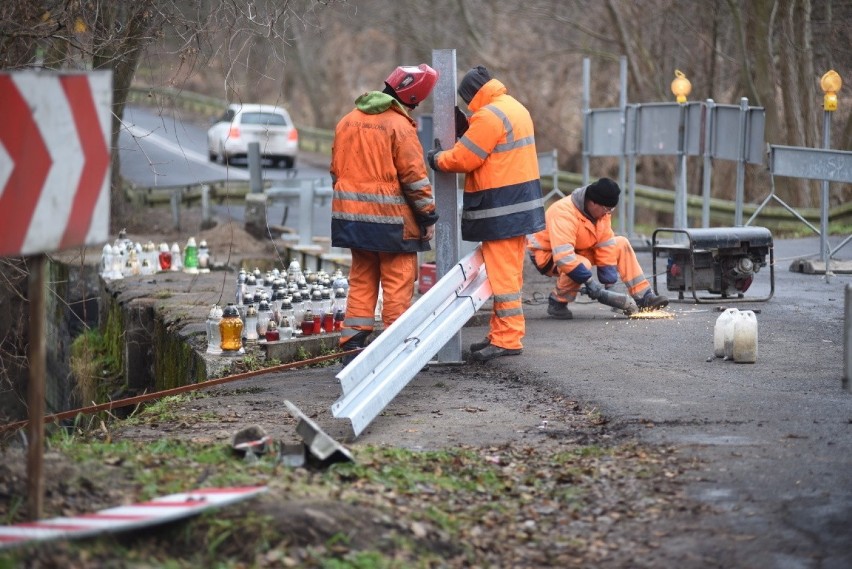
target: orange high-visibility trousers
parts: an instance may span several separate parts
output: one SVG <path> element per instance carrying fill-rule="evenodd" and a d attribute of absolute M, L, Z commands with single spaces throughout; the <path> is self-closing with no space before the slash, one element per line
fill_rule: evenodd
<path fill-rule="evenodd" d="M 493 345 L 508 349 L 521 349 L 525 330 L 525 322 L 522 307 L 523 267 L 526 248 L 525 235 L 505 239 L 490 241 L 483 241 L 481 246 L 488 278 L 491 285 L 493 298 L 493 307 L 488 338 Z"/>
<path fill-rule="evenodd" d="M 627 293 L 634 297 L 640 297 L 644 295 L 646 290 L 650 289 L 650 284 L 644 274 L 633 249 L 628 239 L 622 236 L 615 236 L 615 247 L 617 251 L 617 270 L 620 278 L 627 288 Z M 573 302 L 582 285 L 573 280 L 565 274 L 560 273 L 557 278 L 556 287 L 553 292 L 554 297 L 561 302 Z M 597 265 L 595 257 L 595 249 L 577 252 L 577 256 L 588 269 Z M 541 260 L 537 256 L 535 261 Z"/>
<path fill-rule="evenodd" d="M 360 331 L 373 331 L 375 312 L 381 283 L 383 303 L 382 312 L 382 321 L 385 328 L 391 325 L 410 305 L 413 297 L 417 266 L 417 253 L 406 253 L 374 252 L 351 248 L 352 262 L 349 277 L 349 294 L 344 322 L 339 343 L 342 345 Z"/>

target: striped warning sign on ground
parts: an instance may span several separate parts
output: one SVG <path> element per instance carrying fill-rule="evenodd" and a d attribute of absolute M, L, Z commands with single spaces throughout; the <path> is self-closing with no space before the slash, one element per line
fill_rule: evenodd
<path fill-rule="evenodd" d="M 98 512 L 69 517 L 61 517 L 0 527 L 0 549 L 20 545 L 30 541 L 88 537 L 103 533 L 125 531 L 159 524 L 194 515 L 211 508 L 222 506 L 246 499 L 266 491 L 267 487 L 204 488 L 189 492 L 169 495 L 144 502 L 102 510 Z"/>

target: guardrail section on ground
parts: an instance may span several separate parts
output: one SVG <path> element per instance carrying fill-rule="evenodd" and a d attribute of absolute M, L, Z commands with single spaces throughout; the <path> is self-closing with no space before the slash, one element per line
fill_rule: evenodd
<path fill-rule="evenodd" d="M 354 435 L 358 436 L 444 345 L 477 311 L 492 295 L 480 247 L 468 254 L 336 376 L 340 383 L 343 394 L 332 406 L 333 417 L 350 419 Z"/>

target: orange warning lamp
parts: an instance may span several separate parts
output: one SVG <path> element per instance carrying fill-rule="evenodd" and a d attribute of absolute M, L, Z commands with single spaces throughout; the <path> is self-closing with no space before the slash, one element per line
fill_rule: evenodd
<path fill-rule="evenodd" d="M 837 111 L 837 92 L 842 88 L 842 79 L 838 73 L 833 70 L 829 70 L 820 78 L 820 86 L 824 93 L 824 111 Z"/>
<path fill-rule="evenodd" d="M 677 102 L 681 104 L 687 102 L 687 97 L 690 93 L 692 88 L 691 83 L 681 71 L 675 69 L 675 78 L 671 84 L 671 91 L 676 97 Z"/>

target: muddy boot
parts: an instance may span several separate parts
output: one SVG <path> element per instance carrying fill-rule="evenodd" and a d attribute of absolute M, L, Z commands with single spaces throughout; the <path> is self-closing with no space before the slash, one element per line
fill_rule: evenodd
<path fill-rule="evenodd" d="M 641 298 L 635 298 L 636 303 L 640 310 L 647 311 L 655 310 L 666 307 L 669 303 L 669 299 L 665 296 L 655 294 L 653 289 L 649 288 Z"/>
<path fill-rule="evenodd" d="M 477 352 L 489 346 L 491 341 L 486 337 L 485 339 L 479 342 L 472 343 L 469 349 L 471 353 Z"/>
<path fill-rule="evenodd" d="M 518 355 L 522 353 L 522 349 L 511 349 L 499 347 L 492 344 L 489 344 L 488 346 L 471 354 L 471 359 L 475 361 L 487 361 L 497 357 L 514 355 Z"/>
<path fill-rule="evenodd" d="M 357 333 L 344 343 L 339 346 L 342 351 L 348 351 L 362 348 L 365 346 L 368 336 L 372 333 L 369 331 L 360 331 Z M 341 360 L 344 367 L 351 363 L 359 353 L 344 355 Z"/>
<path fill-rule="evenodd" d="M 572 319 L 573 315 L 567 307 L 567 303 L 560 302 L 551 296 L 548 300 L 548 306 L 547 313 L 551 318 L 558 319 Z"/>

